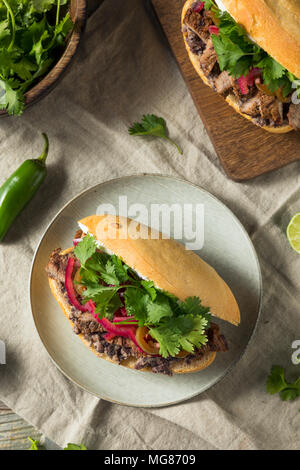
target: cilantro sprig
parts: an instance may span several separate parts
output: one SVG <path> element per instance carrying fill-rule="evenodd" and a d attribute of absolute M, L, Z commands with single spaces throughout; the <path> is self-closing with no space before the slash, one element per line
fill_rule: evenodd
<path fill-rule="evenodd" d="M 30 446 L 29 450 L 37 451 L 39 450 L 43 450 L 43 446 L 41 444 L 39 440 L 36 440 L 30 437 L 26 438 L 30 441 Z"/>
<path fill-rule="evenodd" d="M 95 310 L 99 318 L 107 318 L 113 321 L 114 314 L 123 305 L 120 296 L 122 292 L 127 313 L 135 318 L 135 325 L 148 327 L 150 335 L 160 343 L 160 354 L 164 357 L 175 356 L 182 349 L 191 353 L 207 343 L 206 331 L 210 324 L 210 317 L 209 308 L 203 306 L 199 298 L 195 297 L 188 298 L 183 302 L 171 294 L 156 287 L 152 281 L 142 279 L 117 256 L 108 254 L 100 250 L 94 237 L 88 234 L 83 239 L 74 249 L 74 254 L 81 264 L 80 273 L 80 284 L 86 288 L 83 292 L 84 303 L 91 299 L 97 305 Z M 125 316 L 121 324 L 127 324 Z"/>
<path fill-rule="evenodd" d="M 292 401 L 299 397 L 300 397 L 300 377 L 294 382 L 287 382 L 284 369 L 281 366 L 276 365 L 272 366 L 270 374 L 267 380 L 266 388 L 268 393 L 273 395 L 278 393 L 283 401 Z"/>
<path fill-rule="evenodd" d="M 141 123 L 135 122 L 129 129 L 129 134 L 133 136 L 149 136 L 162 138 L 168 141 L 177 148 L 178 152 L 182 155 L 183 153 L 182 149 L 169 137 L 168 137 L 166 121 L 162 117 L 158 117 L 152 114 L 143 115 Z"/>
<path fill-rule="evenodd" d="M 53 63 L 58 59 L 65 44 L 65 40 L 73 26 L 69 13 L 63 12 L 61 7 L 68 4 L 70 0 L 1 0 L 0 5 L 0 109 L 5 109 L 11 115 L 22 115 L 25 103 L 25 93 L 31 87 L 43 76 L 47 73 Z"/>
<path fill-rule="evenodd" d="M 88 450 L 84 444 L 80 444 L 80 445 L 72 443 L 68 443 L 64 450 L 72 451 L 76 451 L 81 450 L 79 451 L 84 451 Z"/>
<path fill-rule="evenodd" d="M 271 92 L 275 92 L 281 89 L 283 97 L 288 96 L 292 91 L 292 86 L 297 80 L 295 76 L 282 66 L 266 52 L 249 38 L 244 28 L 235 21 L 228 12 L 223 12 L 216 7 L 213 3 L 210 8 L 218 22 L 219 34 L 212 34 L 212 40 L 218 59 L 221 71 L 226 70 L 232 76 L 236 78 L 247 75 L 252 68 L 260 68 L 262 71 L 263 82 Z M 297 92 L 300 93 L 300 86 Z"/>
<path fill-rule="evenodd" d="M 41 450 L 45 450 L 44 446 L 43 446 L 39 440 L 34 440 L 33 438 L 29 437 L 28 436 L 28 441 L 29 439 L 31 445 L 30 446 L 29 450 L 37 451 Z M 78 445 L 79 444 L 68 443 L 66 447 L 62 450 L 87 450 L 86 446 L 82 444 Z"/>

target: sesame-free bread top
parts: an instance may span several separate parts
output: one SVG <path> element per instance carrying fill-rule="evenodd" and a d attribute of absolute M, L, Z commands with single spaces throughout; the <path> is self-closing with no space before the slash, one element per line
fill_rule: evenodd
<path fill-rule="evenodd" d="M 195 295 L 200 298 L 203 305 L 210 307 L 211 314 L 236 325 L 240 324 L 240 311 L 236 300 L 231 290 L 225 282 L 211 266 L 204 261 L 195 253 L 186 249 L 182 244 L 172 239 L 163 238 L 161 233 L 135 221 L 123 217 L 108 215 L 93 215 L 80 221 L 79 224 L 83 231 L 94 235 L 98 242 L 110 252 L 118 256 L 128 265 L 144 278 L 153 281 L 156 287 L 169 292 L 182 300 Z"/>
<path fill-rule="evenodd" d="M 300 78 L 300 4 L 299 0 L 222 0 L 224 5 L 233 18 L 246 29 L 247 32 L 256 43 L 278 62 L 292 73 L 298 78 Z"/>

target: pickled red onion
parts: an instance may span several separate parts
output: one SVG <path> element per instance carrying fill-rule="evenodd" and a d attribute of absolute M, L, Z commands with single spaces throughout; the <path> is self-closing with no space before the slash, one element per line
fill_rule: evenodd
<path fill-rule="evenodd" d="M 203 10 L 204 6 L 204 2 L 198 2 L 193 9 L 196 13 L 200 13 Z"/>
<path fill-rule="evenodd" d="M 248 79 L 244 76 L 240 76 L 242 77 L 238 78 L 238 82 L 240 89 L 240 90 L 243 95 L 247 95 L 249 91 L 247 80 Z"/>
<path fill-rule="evenodd" d="M 256 79 L 261 76 L 261 69 L 257 68 L 252 68 L 254 69 L 251 69 L 247 76 L 242 76 L 238 79 L 238 83 L 240 87 L 241 93 L 246 96 L 249 92 L 249 86 L 253 86 Z"/>
<path fill-rule="evenodd" d="M 217 35 L 218 37 L 219 33 L 219 28 L 215 25 L 211 25 L 210 27 L 209 25 L 209 29 L 208 27 L 210 33 L 213 34 Z"/>
<path fill-rule="evenodd" d="M 83 312 L 84 312 L 88 311 L 88 307 L 86 305 L 82 305 L 78 300 L 75 293 L 72 277 L 75 261 L 73 257 L 69 257 L 66 269 L 65 276 L 65 286 L 67 293 L 69 299 L 72 305 L 77 309 Z"/>

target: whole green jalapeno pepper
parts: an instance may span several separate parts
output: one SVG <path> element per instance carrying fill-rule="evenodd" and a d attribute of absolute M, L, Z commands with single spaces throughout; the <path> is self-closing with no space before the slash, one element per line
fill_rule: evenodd
<path fill-rule="evenodd" d="M 0 242 L 1 242 L 15 219 L 33 197 L 43 182 L 47 175 L 46 160 L 49 148 L 49 142 L 46 134 L 42 134 L 45 141 L 44 149 L 41 155 L 36 159 L 26 160 L 8 179 L 0 188 Z"/>

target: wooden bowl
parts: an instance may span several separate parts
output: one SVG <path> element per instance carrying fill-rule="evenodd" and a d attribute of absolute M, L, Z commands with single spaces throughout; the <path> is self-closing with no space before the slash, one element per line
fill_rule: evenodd
<path fill-rule="evenodd" d="M 48 94 L 58 83 L 70 65 L 74 57 L 79 45 L 81 37 L 85 27 L 87 15 L 87 0 L 71 0 L 70 5 L 70 15 L 74 23 L 74 28 L 67 42 L 66 47 L 61 57 L 54 67 L 32 88 L 27 91 L 25 95 L 25 109 L 38 101 Z M 8 116 L 7 110 L 1 110 L 0 115 Z"/>

